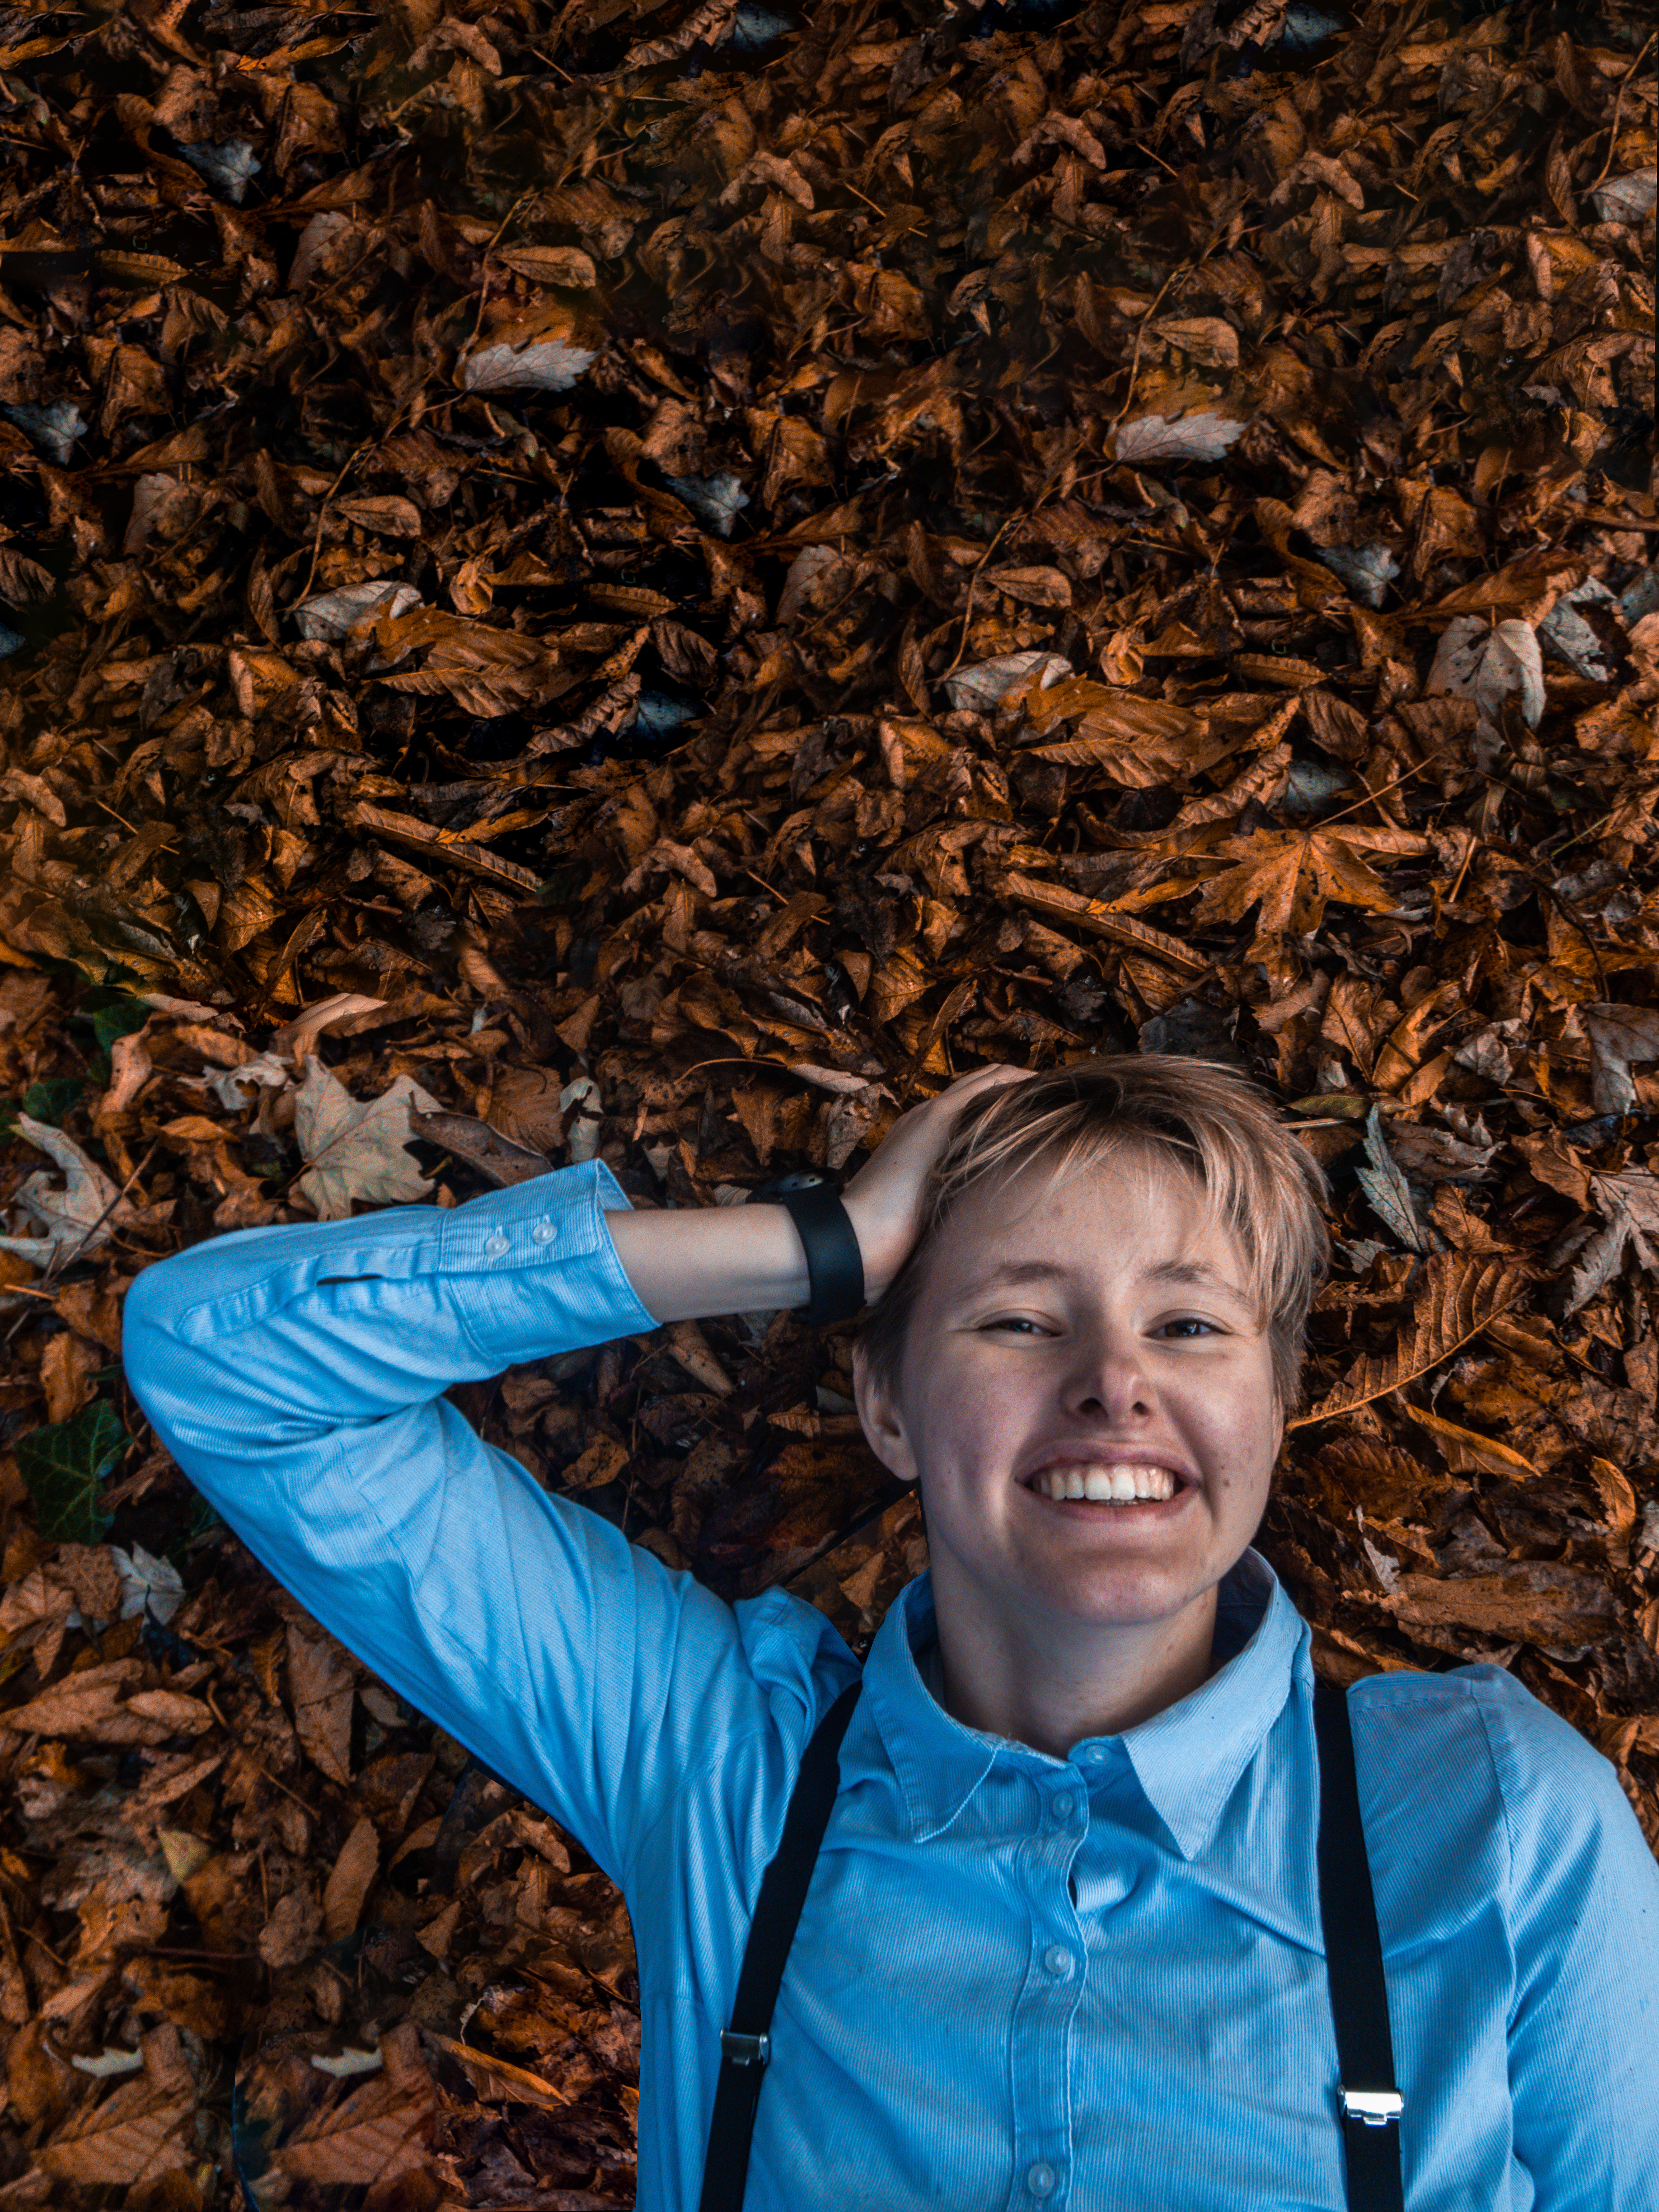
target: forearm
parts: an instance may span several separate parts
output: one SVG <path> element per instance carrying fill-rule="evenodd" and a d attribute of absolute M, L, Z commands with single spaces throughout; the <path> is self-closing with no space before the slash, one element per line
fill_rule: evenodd
<path fill-rule="evenodd" d="M 811 1292 L 804 1246 L 787 1207 L 772 1204 L 738 1205 L 694 1209 L 607 1213 L 606 1223 L 623 1270 L 641 1304 L 663 1323 L 805 1306 Z"/>
<path fill-rule="evenodd" d="M 185 1469 L 208 1485 L 215 1460 L 228 1455 L 243 1481 L 264 1455 L 319 1445 L 328 1435 L 433 1400 L 455 1382 L 492 1376 L 515 1364 L 637 1333 L 655 1324 L 632 1291 L 611 1246 L 605 1205 L 627 1209 L 624 1194 L 595 1164 L 496 1193 L 456 1209 L 402 1207 L 356 1220 L 281 1227 L 215 1237 L 143 1272 L 128 1296 L 123 1352 L 134 1394 Z"/>

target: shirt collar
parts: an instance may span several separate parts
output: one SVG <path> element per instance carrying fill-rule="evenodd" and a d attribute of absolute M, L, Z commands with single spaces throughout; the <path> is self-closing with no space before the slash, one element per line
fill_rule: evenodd
<path fill-rule="evenodd" d="M 1287 1701 L 1294 1678 L 1310 1672 L 1310 1633 L 1264 1558 L 1249 1548 L 1219 1584 L 1217 1644 L 1223 1651 L 1240 1646 L 1208 1680 L 1176 1705 L 1119 1736 L 1086 1740 L 1073 1748 L 1073 1762 L 1086 1758 L 1090 1743 L 1121 1747 L 1146 1798 L 1187 1860 L 1202 1850 L 1237 1783 Z M 931 1576 L 925 1572 L 905 1587 L 889 1610 L 865 1661 L 865 1693 L 903 1799 L 914 1840 L 924 1841 L 951 1826 L 999 1755 L 1049 1771 L 1063 1764 L 1035 1749 L 963 1725 L 937 1704 L 922 1679 L 916 1656 L 937 1639 Z"/>

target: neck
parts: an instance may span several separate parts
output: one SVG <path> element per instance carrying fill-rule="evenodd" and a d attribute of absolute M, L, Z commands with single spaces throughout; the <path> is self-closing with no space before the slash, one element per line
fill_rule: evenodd
<path fill-rule="evenodd" d="M 1037 1623 L 985 1616 L 971 1592 L 952 1589 L 948 1571 L 942 1589 L 938 1561 L 933 1576 L 945 1711 L 964 1725 L 1023 1743 L 1062 1760 L 1079 1741 L 1123 1733 L 1183 1699 L 1212 1674 L 1218 1591 L 1213 1586 L 1175 1616 L 1152 1622 L 1109 1625 Z"/>

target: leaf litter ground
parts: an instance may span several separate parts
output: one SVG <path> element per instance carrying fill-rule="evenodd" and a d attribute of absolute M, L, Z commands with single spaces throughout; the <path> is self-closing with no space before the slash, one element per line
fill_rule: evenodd
<path fill-rule="evenodd" d="M 1322 1671 L 1502 1663 L 1604 1750 L 1659 1848 L 1659 1018 L 1654 832 L 1659 606 L 1653 467 L 1654 43 L 1644 10 L 1399 4 L 763 8 L 749 0 L 247 9 L 138 1 L 0 16 L 7 164 L 0 244 L 0 1334 L 1 2020 L 8 2042 L 0 2205 L 603 2206 L 632 2203 L 639 1994 L 618 1895 L 578 1849 L 325 1638 L 192 1498 L 121 1384 L 121 1293 L 144 1265 L 215 1232 L 477 1193 L 599 1153 L 639 1205 L 729 1203 L 780 1167 L 856 1164 L 905 1108 L 988 1059 L 1037 1066 L 1136 1046 L 1224 1057 L 1266 1082 L 1334 1176 L 1339 1266 L 1316 1311 L 1310 1389 L 1260 1540 L 1312 1623 Z M 786 1583 L 865 1644 L 926 1540 L 857 1432 L 844 1335 L 776 1318 L 678 1327 L 457 1389 L 465 1413 L 536 1474 L 732 1598 Z"/>

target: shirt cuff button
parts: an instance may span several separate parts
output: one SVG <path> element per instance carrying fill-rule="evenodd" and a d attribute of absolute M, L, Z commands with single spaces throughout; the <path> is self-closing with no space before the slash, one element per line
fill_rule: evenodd
<path fill-rule="evenodd" d="M 535 1224 L 531 1231 L 532 1239 L 536 1244 L 544 1246 L 554 1241 L 557 1232 L 554 1224 L 547 1218 L 543 1218 Z"/>
<path fill-rule="evenodd" d="M 497 1228 L 485 1242 L 483 1248 L 485 1255 L 491 1259 L 498 1259 L 507 1255 L 510 1249 L 509 1240 L 501 1230 Z"/>

